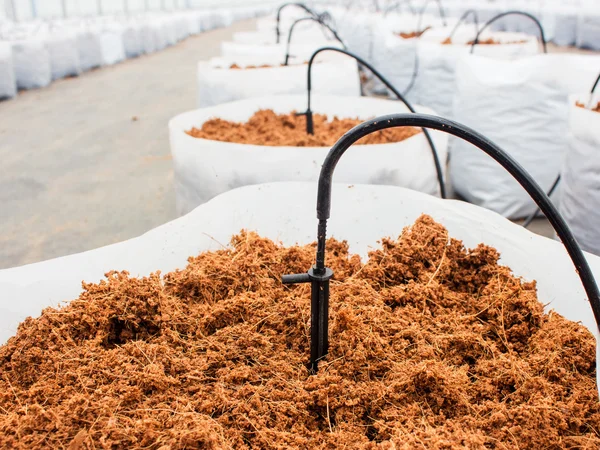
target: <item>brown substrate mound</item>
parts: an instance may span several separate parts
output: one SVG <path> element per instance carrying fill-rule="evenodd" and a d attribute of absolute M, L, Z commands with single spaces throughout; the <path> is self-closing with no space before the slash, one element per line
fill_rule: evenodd
<path fill-rule="evenodd" d="M 525 40 L 503 42 L 496 40 L 492 38 L 482 40 L 478 40 L 477 45 L 503 45 L 518 44 L 522 44 L 528 42 Z M 447 45 L 453 44 L 451 38 L 447 38 L 440 44 Z M 473 45 L 475 41 L 471 40 L 464 45 Z"/>
<path fill-rule="evenodd" d="M 584 104 L 580 102 L 576 102 L 576 106 L 581 108 L 588 109 L 591 111 L 598 112 L 600 112 L 600 103 L 599 101 L 595 107 L 587 108 Z"/>
<path fill-rule="evenodd" d="M 414 38 L 419 37 L 428 30 L 432 27 L 428 27 L 420 31 L 406 32 L 395 33 L 399 36 L 404 39 L 410 39 Z"/>
<path fill-rule="evenodd" d="M 250 69 L 272 68 L 275 67 L 291 67 L 301 65 L 307 65 L 309 61 L 306 61 L 301 64 L 291 64 L 287 66 L 285 64 L 273 65 L 266 64 L 260 65 L 255 65 L 241 66 L 236 63 L 231 64 L 228 68 L 231 69 L 243 70 Z M 221 68 L 223 67 L 219 67 L 217 68 Z"/>
<path fill-rule="evenodd" d="M 313 147 L 332 146 L 345 133 L 355 126 L 364 121 L 360 119 L 340 119 L 335 117 L 330 121 L 326 115 L 318 114 L 313 114 L 314 130 L 314 135 L 306 134 L 306 116 L 298 116 L 293 112 L 289 114 L 277 114 L 271 110 L 259 110 L 247 122 L 243 123 L 232 122 L 220 119 L 212 119 L 205 122 L 200 129 L 194 127 L 186 133 L 192 137 L 227 142 L 269 146 L 284 146 Z M 377 132 L 367 136 L 358 141 L 357 144 L 378 144 L 400 142 L 421 132 L 419 128 L 409 127 L 403 128 L 393 128 Z"/>
<path fill-rule="evenodd" d="M 546 315 L 536 297 L 535 283 L 524 283 L 499 264 L 497 251 L 484 245 L 468 251 L 428 216 L 423 216 L 396 240 L 384 239 L 365 265 L 349 254 L 346 242 L 328 241 L 328 262 L 335 271 L 330 304 L 330 352 L 314 377 L 305 368 L 309 353 L 310 285 L 282 286 L 280 275 L 305 271 L 313 262 L 315 246 L 284 248 L 246 231 L 232 239 L 231 248 L 191 257 L 185 270 L 139 279 L 113 271 L 99 284 L 84 284 L 85 291 L 65 308 L 45 310 L 40 318 L 26 320 L 8 343 L 0 348 L 0 449 L 141 449 L 354 448 L 371 449 L 600 449 L 600 408 L 595 380 L 595 342 L 588 330 L 553 313 Z"/>

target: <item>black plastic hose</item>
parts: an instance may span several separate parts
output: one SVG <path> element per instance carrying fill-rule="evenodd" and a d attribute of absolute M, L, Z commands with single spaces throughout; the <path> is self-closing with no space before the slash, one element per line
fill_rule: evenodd
<path fill-rule="evenodd" d="M 457 23 L 449 35 L 448 38 L 451 42 L 455 34 L 461 24 L 465 22 L 468 16 L 471 15 L 473 16 L 473 22 L 475 26 L 475 33 L 477 34 L 479 30 L 479 25 L 478 16 L 476 10 L 472 9 L 468 9 L 470 10 L 465 11 L 458 21 Z"/>
<path fill-rule="evenodd" d="M 317 55 L 322 52 L 328 51 L 332 51 L 344 54 L 353 58 L 359 63 L 368 68 L 409 110 L 412 114 L 416 112 L 412 105 L 406 99 L 393 85 L 370 64 L 357 55 L 345 50 L 333 47 L 324 47 L 315 51 L 311 57 L 308 64 L 307 81 L 307 110 L 301 114 L 306 116 L 307 130 L 307 134 L 314 134 L 313 118 L 311 108 L 312 71 L 312 65 Z M 442 166 L 439 160 L 438 154 L 430 134 L 427 129 L 423 129 L 424 134 L 431 150 L 436 172 L 438 182 L 440 190 L 440 196 L 446 199 L 446 192 Z"/>
<path fill-rule="evenodd" d="M 539 31 L 541 43 L 542 43 L 544 53 L 548 53 L 547 48 L 547 43 L 545 38 L 545 34 L 542 26 L 538 19 L 533 15 L 523 11 L 509 11 L 499 14 L 491 19 L 483 25 L 477 34 L 475 38 L 471 47 L 471 53 L 473 53 L 475 45 L 479 43 L 479 39 L 483 31 L 485 31 L 491 24 L 504 17 L 510 15 L 520 15 L 528 18 L 532 20 L 536 25 Z"/>
<path fill-rule="evenodd" d="M 288 35 L 286 51 L 284 63 L 286 67 L 289 63 L 291 44 L 292 35 L 295 28 L 297 24 L 306 21 L 313 21 L 317 23 L 331 32 L 334 38 L 346 49 L 347 47 L 334 28 L 333 28 L 321 20 L 313 17 L 304 17 L 306 18 L 301 18 L 295 21 L 290 28 Z"/>
<path fill-rule="evenodd" d="M 305 4 L 297 2 L 291 2 L 289 3 L 285 3 L 279 7 L 277 11 L 276 22 L 276 43 L 280 43 L 280 22 L 281 14 L 282 10 L 289 6 L 294 6 L 302 9 L 315 18 L 319 17 L 312 9 L 308 8 Z"/>

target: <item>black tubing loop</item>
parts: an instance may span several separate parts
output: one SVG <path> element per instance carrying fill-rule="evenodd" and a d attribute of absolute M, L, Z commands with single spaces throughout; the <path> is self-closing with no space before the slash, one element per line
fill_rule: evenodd
<path fill-rule="evenodd" d="M 394 10 L 398 11 L 402 5 L 407 4 L 410 11 L 413 16 L 416 15 L 416 11 L 411 1 L 412 0 L 400 0 L 389 6 L 385 9 L 383 13 L 383 17 L 386 17 L 390 12 Z"/>
<path fill-rule="evenodd" d="M 301 18 L 295 21 L 290 28 L 288 35 L 286 51 L 284 63 L 285 66 L 289 65 L 290 52 L 291 48 L 291 41 L 294 30 L 297 24 L 306 21 L 313 21 L 317 23 L 332 33 L 334 39 L 338 41 L 342 45 L 345 50 L 347 47 L 343 40 L 340 37 L 336 30 L 329 25 L 322 21 L 316 18 L 312 17 L 304 17 L 306 18 Z"/>
<path fill-rule="evenodd" d="M 596 79 L 590 92 L 592 95 L 595 92 L 596 88 L 600 82 L 600 73 L 597 79 Z"/>
<path fill-rule="evenodd" d="M 423 16 L 431 0 L 426 0 L 421 10 L 420 9 L 417 25 L 417 32 L 420 32 L 421 30 Z M 437 3 L 438 7 L 438 10 L 443 26 L 447 26 L 447 23 L 445 13 L 442 5 L 441 0 L 433 0 Z"/>
<path fill-rule="evenodd" d="M 534 212 L 528 217 L 525 220 L 522 225 L 524 228 L 528 228 L 531 223 L 539 216 L 540 209 L 536 208 Z M 559 174 L 553 183 L 550 189 L 548 190 L 547 195 L 549 198 L 552 195 L 558 186 L 561 179 L 561 175 Z"/>
<path fill-rule="evenodd" d="M 276 44 L 280 43 L 280 22 L 281 14 L 282 10 L 289 6 L 293 6 L 298 7 L 304 10 L 310 15 L 314 17 L 318 17 L 318 15 L 311 9 L 302 3 L 296 2 L 288 2 L 290 3 L 285 3 L 280 6 L 277 11 L 276 22 Z"/>
<path fill-rule="evenodd" d="M 430 128 L 445 132 L 468 142 L 477 147 L 495 160 L 512 175 L 526 191 L 546 216 L 564 245 L 578 273 L 589 300 L 597 326 L 600 322 L 600 293 L 593 274 L 583 252 L 565 221 L 541 188 L 521 165 L 494 143 L 475 131 L 457 122 L 434 116 L 422 114 L 393 114 L 372 119 L 357 126 L 343 135 L 331 149 L 323 164 L 318 183 L 317 206 L 317 217 L 319 221 L 319 230 L 325 229 L 323 224 L 330 216 L 332 180 L 334 170 L 341 157 L 350 146 L 363 137 L 377 131 L 389 128 L 408 126 Z M 316 262 L 324 268 L 326 233 L 318 233 L 317 253 Z"/>
<path fill-rule="evenodd" d="M 473 15 L 473 22 L 475 26 L 475 32 L 477 36 L 479 29 L 479 23 L 477 11 L 473 9 L 468 9 L 470 10 L 465 11 L 458 21 L 457 23 L 447 38 L 451 41 L 460 25 L 467 22 L 466 21 L 469 15 Z"/>
<path fill-rule="evenodd" d="M 480 28 L 474 40 L 469 53 L 473 53 L 475 45 L 479 43 L 479 39 L 483 31 L 488 28 L 491 24 L 500 19 L 508 15 L 520 15 L 528 18 L 532 20 L 536 25 L 539 31 L 541 43 L 542 43 L 544 53 L 548 53 L 546 40 L 544 31 L 542 26 L 540 22 L 536 17 L 529 13 L 522 11 L 513 11 L 509 11 L 499 14 L 488 21 Z"/>
<path fill-rule="evenodd" d="M 315 51 L 311 57 L 308 64 L 307 79 L 307 111 L 304 113 L 307 117 L 307 134 L 314 134 L 312 127 L 311 94 L 312 82 L 312 67 L 314 60 L 319 53 L 326 51 L 332 51 L 344 54 L 353 58 L 359 63 L 368 68 L 397 98 L 400 101 L 408 108 L 411 113 L 416 113 L 415 109 L 397 89 L 369 63 L 357 55 L 345 50 L 333 47 L 324 47 Z M 436 149 L 430 134 L 425 128 L 422 128 L 424 134 L 432 153 L 432 157 L 434 162 L 441 198 L 447 198 L 442 166 L 439 159 Z"/>

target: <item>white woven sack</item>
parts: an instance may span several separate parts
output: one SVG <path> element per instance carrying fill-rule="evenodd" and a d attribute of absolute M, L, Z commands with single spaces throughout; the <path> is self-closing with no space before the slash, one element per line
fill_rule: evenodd
<path fill-rule="evenodd" d="M 570 97 L 570 110 L 568 141 L 568 146 L 561 170 L 561 189 L 559 195 L 560 212 L 570 226 L 583 249 L 600 256 L 600 113 L 579 107 L 574 104 L 577 101 L 587 105 L 590 98 L 589 94 Z M 594 108 L 598 102 L 597 97 L 593 104 Z"/>
<path fill-rule="evenodd" d="M 298 64 L 280 67 L 281 59 L 277 58 L 250 58 L 242 62 L 240 58 L 231 59 L 225 58 L 213 58 L 211 61 L 198 63 L 197 83 L 198 89 L 198 107 L 200 108 L 243 99 L 270 95 L 293 94 L 302 94 L 307 92 L 307 64 Z M 350 96 L 360 96 L 360 82 L 357 63 L 353 59 L 348 58 L 343 60 L 335 59 L 326 59 L 319 62 L 315 62 L 312 68 L 313 92 L 323 94 L 332 94 Z M 269 64 L 275 67 L 246 69 L 228 69 L 234 62 L 240 66 Z"/>
<path fill-rule="evenodd" d="M 323 161 L 328 151 L 328 147 L 281 147 L 240 144 L 205 140 L 191 137 L 184 132 L 194 127 L 200 128 L 204 122 L 215 117 L 238 122 L 245 122 L 259 109 L 271 109 L 278 113 L 287 113 L 306 110 L 306 95 L 289 96 L 285 95 L 249 99 L 197 110 L 182 114 L 172 119 L 169 124 L 170 139 L 175 175 L 176 206 L 179 214 L 184 214 L 221 193 L 240 186 L 276 181 L 316 181 Z M 353 147 L 340 164 L 336 172 L 336 180 L 341 182 L 396 185 L 438 195 L 439 187 L 431 150 L 424 135 L 421 133 L 401 142 L 385 144 L 364 145 Z M 395 101 L 362 97 L 314 96 L 311 108 L 315 113 L 324 113 L 330 117 L 357 118 L 366 119 L 385 114 L 408 111 L 402 103 Z M 445 167 L 447 136 L 437 132 L 432 132 L 439 160 Z M 431 113 L 428 109 L 419 108 L 422 112 Z"/>
<path fill-rule="evenodd" d="M 418 59 L 418 75 L 415 82 L 413 96 L 418 103 L 436 110 L 442 117 L 452 117 L 452 100 L 455 90 L 455 72 L 458 61 L 463 57 L 470 55 L 471 46 L 466 43 L 474 39 L 474 31 L 469 29 L 462 29 L 453 36 L 453 44 L 447 45 L 441 43 L 448 35 L 446 30 L 440 31 L 434 29 L 427 32 L 420 38 L 417 45 Z M 476 45 L 474 54 L 497 59 L 511 59 L 536 54 L 539 50 L 536 38 L 518 33 L 493 32 L 483 34 L 482 39 L 492 38 L 504 42 L 526 41 L 522 43 L 517 43 L 493 45 Z"/>
<path fill-rule="evenodd" d="M 287 49 L 286 44 L 270 44 L 266 45 L 248 44 L 238 43 L 225 41 L 221 43 L 221 55 L 227 58 L 231 58 L 253 56 L 280 57 L 283 63 Z M 315 40 L 308 43 L 292 43 L 290 47 L 291 61 L 307 61 L 317 49 L 327 46 L 341 48 L 341 44 L 337 42 L 323 39 L 321 40 Z"/>
<path fill-rule="evenodd" d="M 13 62 L 18 89 L 33 89 L 48 86 L 52 80 L 52 74 L 50 60 L 50 56 L 43 40 L 35 38 L 13 41 L 12 44 Z"/>
<path fill-rule="evenodd" d="M 594 4 L 580 10 L 579 13 L 577 27 L 577 34 L 576 45 L 580 48 L 589 49 L 597 51 L 600 50 L 600 12 L 598 9 L 598 4 L 594 2 Z"/>
<path fill-rule="evenodd" d="M 99 67 L 103 64 L 102 47 L 100 36 L 98 32 L 90 31 L 82 31 L 77 34 L 77 48 L 81 70 L 86 71 Z"/>
<path fill-rule="evenodd" d="M 457 71 L 454 119 L 482 133 L 514 157 L 546 191 L 550 188 L 558 174 L 567 144 L 568 114 L 568 96 L 570 92 L 582 91 L 591 86 L 600 69 L 600 57 L 592 56 L 560 54 L 540 55 L 513 61 L 505 61 L 476 56 L 461 59 Z M 450 175 L 454 190 L 467 200 L 510 218 L 525 217 L 534 211 L 534 205 L 522 188 L 494 161 L 468 144 L 458 140 L 453 142 L 450 161 Z"/>
<path fill-rule="evenodd" d="M 139 24 L 129 23 L 124 26 L 123 33 L 122 37 L 123 41 L 124 50 L 126 58 L 134 58 L 139 56 L 145 53 L 143 35 L 142 28 Z"/>
<path fill-rule="evenodd" d="M 152 230 L 137 238 L 94 250 L 21 267 L 0 271 L 0 344 L 16 333 L 17 325 L 28 316 L 38 317 L 44 308 L 75 299 L 82 291 L 81 282 L 100 282 L 106 272 L 126 270 L 133 276 L 147 276 L 158 270 L 164 273 L 184 268 L 188 258 L 201 252 L 218 250 L 243 228 L 287 245 L 306 244 L 316 241 L 317 221 L 315 215 L 316 183 L 274 183 L 245 187 L 228 192 L 199 207 L 189 214 Z M 366 261 L 368 251 L 381 246 L 378 242 L 384 236 L 396 237 L 422 214 L 428 214 L 447 228 L 450 236 L 462 240 L 470 249 L 482 242 L 496 248 L 501 254 L 501 263 L 509 266 L 517 276 L 537 281 L 538 298 L 545 306 L 546 311 L 554 310 L 569 320 L 583 324 L 598 338 L 598 329 L 580 280 L 563 246 L 558 242 L 534 234 L 487 210 L 459 201 L 443 200 L 399 187 L 333 184 L 332 193 L 332 215 L 328 223 L 328 236 L 348 241 L 351 252 L 360 254 Z M 596 279 L 600 279 L 600 257 L 586 255 Z"/>
<path fill-rule="evenodd" d="M 12 48 L 10 43 L 0 41 L 0 100 L 14 97 L 17 93 L 17 87 L 12 56 Z"/>
<path fill-rule="evenodd" d="M 46 37 L 46 46 L 49 53 L 53 80 L 64 78 L 68 76 L 78 76 L 82 71 L 80 64 L 76 35 L 62 33 L 60 34 L 51 34 Z"/>
<path fill-rule="evenodd" d="M 122 61 L 125 59 L 125 51 L 123 41 L 123 34 L 122 29 L 115 28 L 110 30 L 102 30 L 99 35 L 100 39 L 103 65 L 112 65 Z"/>

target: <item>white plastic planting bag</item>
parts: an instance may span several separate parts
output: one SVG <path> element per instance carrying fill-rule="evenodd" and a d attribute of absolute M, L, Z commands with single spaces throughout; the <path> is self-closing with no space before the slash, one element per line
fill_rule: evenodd
<path fill-rule="evenodd" d="M 249 44 L 225 41 L 221 43 L 221 55 L 227 58 L 231 58 L 253 56 L 280 57 L 282 62 L 284 61 L 287 49 L 286 44 Z M 331 47 L 342 48 L 341 44 L 336 41 L 330 41 L 324 38 L 316 38 L 308 42 L 292 42 L 290 49 L 290 54 L 291 60 L 304 62 L 307 61 L 316 50 L 322 47 Z"/>
<path fill-rule="evenodd" d="M 460 61 L 456 75 L 456 93 L 454 101 L 454 119 L 479 131 L 513 156 L 546 191 L 551 187 L 558 174 L 567 144 L 568 114 L 568 96 L 570 92 L 584 91 L 592 85 L 600 69 L 600 57 L 592 56 L 560 54 L 550 54 L 510 61 L 496 60 L 478 56 L 471 56 Z M 454 190 L 467 200 L 511 218 L 525 217 L 534 211 L 534 205 L 525 192 L 498 164 L 482 153 L 477 151 L 469 144 L 458 140 L 453 142 L 450 161 L 450 175 Z"/>
<path fill-rule="evenodd" d="M 101 39 L 99 33 L 90 31 L 77 33 L 77 48 L 80 66 L 82 71 L 87 71 L 93 68 L 100 67 L 103 63 L 102 48 Z"/>
<path fill-rule="evenodd" d="M 76 76 L 80 74 L 82 70 L 80 65 L 77 41 L 75 34 L 59 33 L 61 34 L 51 34 L 46 37 L 46 45 L 50 57 L 52 76 L 53 80 L 64 78 L 68 76 Z"/>
<path fill-rule="evenodd" d="M 291 94 L 301 94 L 307 92 L 307 64 L 295 64 L 281 67 L 281 58 L 249 58 L 242 62 L 239 58 L 214 58 L 207 62 L 199 62 L 198 67 L 197 79 L 198 93 L 198 107 L 205 107 L 236 100 L 268 95 Z M 347 58 L 343 60 L 335 59 L 327 59 L 315 62 L 312 67 L 313 91 L 322 94 L 331 94 L 353 96 L 360 96 L 360 82 L 357 63 L 354 59 Z M 229 69 L 234 63 L 242 67 L 249 65 L 259 66 L 265 64 L 273 66 L 265 68 Z"/>
<path fill-rule="evenodd" d="M 571 96 L 568 141 L 568 146 L 561 170 L 560 211 L 572 230 L 583 249 L 600 256 L 600 158 L 600 113 L 576 105 L 576 100 L 586 106 L 589 100 L 589 95 Z M 595 99 L 591 106 L 597 105 L 599 99 Z"/>
<path fill-rule="evenodd" d="M 594 50 L 596 51 L 600 50 L 600 12 L 598 9 L 598 4 L 595 2 L 589 5 L 585 8 L 579 11 L 577 27 L 577 38 L 576 43 L 577 47 Z"/>
<path fill-rule="evenodd" d="M 441 44 L 448 36 L 447 30 L 430 30 L 423 35 L 417 44 L 418 60 L 418 74 L 415 81 L 413 96 L 418 103 L 436 110 L 441 116 L 448 117 L 452 116 L 452 101 L 455 89 L 455 72 L 457 63 L 462 57 L 469 56 L 472 47 L 467 42 L 472 41 L 476 35 L 470 27 L 466 27 L 455 34 L 452 40 L 453 44 Z M 483 34 L 481 39 L 491 38 L 501 42 L 512 42 L 507 44 L 489 45 L 477 45 L 474 50 L 474 54 L 497 59 L 512 59 L 536 54 L 539 50 L 537 41 L 535 37 L 519 33 L 492 32 Z M 523 43 L 511 43 L 523 41 Z"/>
<path fill-rule="evenodd" d="M 186 266 L 188 257 L 206 251 L 220 249 L 229 242 L 231 236 L 244 228 L 287 245 L 304 244 L 315 242 L 317 224 L 315 209 L 316 183 L 274 183 L 241 188 L 226 193 L 199 207 L 189 214 L 155 229 L 137 238 L 91 251 L 0 272 L 0 344 L 16 332 L 17 325 L 28 316 L 37 317 L 44 308 L 77 298 L 82 289 L 81 282 L 98 282 L 111 270 L 128 270 L 132 276 L 146 276 L 158 270 L 166 273 Z M 558 242 L 536 235 L 490 211 L 459 201 L 443 200 L 399 187 L 334 184 L 332 195 L 332 216 L 328 223 L 328 236 L 349 241 L 350 250 L 366 259 L 368 250 L 379 247 L 378 241 L 385 236 L 397 237 L 405 226 L 411 225 L 424 212 L 448 228 L 450 236 L 464 241 L 465 246 L 472 248 L 482 242 L 496 248 L 501 254 L 501 263 L 509 266 L 517 276 L 537 281 L 538 297 L 548 310 L 554 310 L 569 320 L 582 323 L 598 338 L 598 329 L 580 280 L 563 246 Z M 600 279 L 600 257 L 586 255 L 596 279 Z"/>
<path fill-rule="evenodd" d="M 0 41 L 0 100 L 16 96 L 17 92 L 17 88 L 12 56 L 12 48 L 9 43 Z"/>
<path fill-rule="evenodd" d="M 139 56 L 144 53 L 144 43 L 143 36 L 142 27 L 136 24 L 131 23 L 124 26 L 122 37 L 125 55 L 128 58 L 134 58 Z"/>
<path fill-rule="evenodd" d="M 40 39 L 31 38 L 33 39 L 20 40 L 12 42 L 13 62 L 18 89 L 33 89 L 48 86 L 52 80 L 52 74 L 49 54 L 44 42 Z"/>
<path fill-rule="evenodd" d="M 112 65 L 122 61 L 125 59 L 125 50 L 123 42 L 123 32 L 121 28 L 115 28 L 103 30 L 100 33 L 100 39 L 103 63 L 103 65 Z"/>
<path fill-rule="evenodd" d="M 204 122 L 212 118 L 218 118 L 238 122 L 245 122 L 260 109 L 272 109 L 278 114 L 306 110 L 307 95 L 285 95 L 249 99 L 183 113 L 169 122 L 169 129 L 175 176 L 176 207 L 179 214 L 184 214 L 219 194 L 240 186 L 277 181 L 316 181 L 329 147 L 317 147 L 263 146 L 223 142 L 194 138 L 184 132 L 194 127 L 200 128 Z M 341 182 L 396 185 L 438 195 L 439 189 L 432 152 L 422 132 L 401 142 L 396 143 L 353 146 L 336 170 L 336 180 Z M 313 96 L 311 108 L 315 113 L 325 114 L 330 117 L 369 119 L 380 115 L 407 111 L 405 106 L 397 101 L 361 97 Z M 441 163 L 444 168 L 447 155 L 447 135 L 435 131 L 431 133 Z M 420 112 L 433 113 L 429 109 L 419 108 Z"/>

